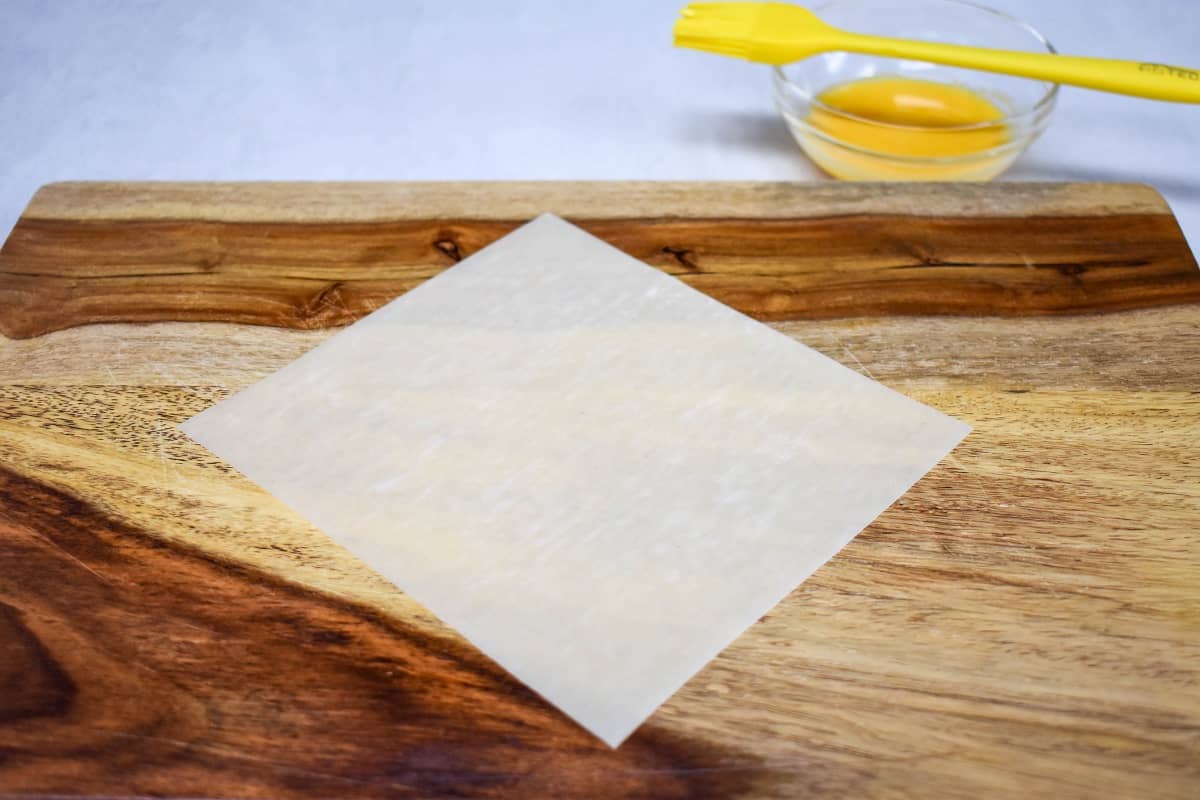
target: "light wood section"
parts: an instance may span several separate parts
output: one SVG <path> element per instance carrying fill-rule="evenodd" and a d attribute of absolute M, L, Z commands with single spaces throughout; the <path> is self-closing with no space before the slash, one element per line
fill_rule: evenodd
<path fill-rule="evenodd" d="M 179 432 L 178 422 L 298 356 L 334 331 L 196 321 L 83 325 L 0 345 L 0 795 L 275 797 L 1054 797 L 1194 797 L 1200 773 L 1200 302 L 1174 295 L 1136 310 L 1023 317 L 870 313 L 840 318 L 780 320 L 775 327 L 846 364 L 974 425 L 974 432 L 953 454 L 815 575 L 697 676 L 620 749 L 611 752 L 489 662 L 408 598 Z M 67 270 L 139 261 L 144 253 L 104 239 L 69 239 L 37 242 Z M 73 185 L 69 201 L 101 221 L 141 202 L 145 188 Z M 858 262 L 835 225 L 806 243 L 816 252 L 844 253 L 821 274 L 814 259 L 774 263 L 834 282 Z M 295 187 L 295 207 L 316 209 L 318 196 L 352 198 L 330 208 L 331 219 L 352 216 L 372 187 Z M 168 218 L 199 237 L 190 212 L 224 208 L 225 189 L 189 187 Z M 1136 227 L 1123 229 L 1132 260 L 1160 259 L 1167 238 L 1143 242 Z M 947 269 L 936 292 L 969 294 L 979 266 Z M 1143 190 L 1095 187 L 1122 215 L 1147 198 Z M 889 228 L 899 247 L 924 247 L 929 228 Z M 435 190 L 392 186 L 372 201 L 386 207 L 391 195 Z M 274 187 L 280 219 L 293 212 L 286 190 Z M 822 187 L 847 198 L 865 198 L 860 187 Z M 616 188 L 602 185 L 590 196 L 620 199 Z M 474 187 L 501 199 L 509 189 Z"/>
<path fill-rule="evenodd" d="M 26 219 L 107 221 L 170 220 L 248 222 L 379 222 L 400 219 L 472 219 L 501 221 L 528 218 L 547 211 L 577 219 L 735 217 L 754 219 L 783 219 L 870 214 L 895 214 L 937 217 L 997 217 L 1171 214 L 1162 197 L 1149 186 L 1129 184 L 870 184 L 735 182 L 533 182 L 481 183 L 445 182 L 370 183 L 298 182 L 216 183 L 128 182 L 68 182 L 49 184 L 35 194 L 22 218 Z"/>

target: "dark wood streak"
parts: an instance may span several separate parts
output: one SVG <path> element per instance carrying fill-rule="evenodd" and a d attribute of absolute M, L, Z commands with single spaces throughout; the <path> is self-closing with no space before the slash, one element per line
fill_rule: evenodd
<path fill-rule="evenodd" d="M 9 725 L 40 717 L 60 717 L 67 713 L 77 693 L 76 685 L 59 666 L 40 640 L 29 630 L 17 608 L 0 602 L 0 640 L 4 649 L 3 657 L 0 661 L 0 725 Z M 0 746 L 0 760 L 4 750 Z"/>
<path fill-rule="evenodd" d="M 1200 271 L 1174 219 L 1168 213 L 1080 216 L 931 218 L 897 213 L 770 220 L 653 218 L 584 220 L 582 226 L 626 252 L 761 320 L 779 320 L 894 315 L 1043 315 L 1152 307 L 1200 301 Z M 292 328 L 336 327 L 357 319 L 512 230 L 524 220 L 412 220 L 348 223 L 237 222 L 148 220 L 21 219 L 0 253 L 0 334 L 17 339 L 93 322 L 222 321 Z"/>
<path fill-rule="evenodd" d="M 56 794 L 278 797 L 734 797 L 761 786 L 765 770 L 751 757 L 646 728 L 613 752 L 468 646 L 420 632 L 373 612 L 156 538 L 106 516 L 89 504 L 10 471 L 0 470 L 0 785 L 4 794 Z"/>

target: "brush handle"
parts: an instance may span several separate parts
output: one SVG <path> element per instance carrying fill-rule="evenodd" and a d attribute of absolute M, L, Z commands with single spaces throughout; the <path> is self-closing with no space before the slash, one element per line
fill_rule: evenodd
<path fill-rule="evenodd" d="M 839 30 L 829 49 L 917 60 L 998 73 L 1158 100 L 1185 103 L 1200 103 L 1200 70 L 1151 63 L 991 49 L 863 35 Z"/>

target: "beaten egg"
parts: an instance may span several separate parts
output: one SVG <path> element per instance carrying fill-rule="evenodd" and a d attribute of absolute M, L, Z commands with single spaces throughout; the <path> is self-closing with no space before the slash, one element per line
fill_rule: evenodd
<path fill-rule="evenodd" d="M 810 108 L 807 121 L 811 132 L 804 143 L 814 161 L 833 176 L 850 180 L 987 180 L 1004 170 L 1016 154 L 1004 146 L 1013 141 L 1004 110 L 986 96 L 959 85 L 895 76 L 876 76 L 833 86 L 820 93 Z"/>

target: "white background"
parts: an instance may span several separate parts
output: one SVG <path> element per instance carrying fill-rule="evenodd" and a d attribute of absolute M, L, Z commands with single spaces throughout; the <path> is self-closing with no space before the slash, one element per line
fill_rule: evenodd
<path fill-rule="evenodd" d="M 798 152 L 772 108 L 766 67 L 671 48 L 670 29 L 682 0 L 627 0 L 492 2 L 189 0 L 0 0 L 0 234 L 5 236 L 33 191 L 44 182 L 67 179 L 822 179 Z M 1065 88 L 1049 130 L 1005 178 L 1149 182 L 1169 198 L 1194 246 L 1200 242 L 1200 109 Z M 989 0 L 990 4 L 1034 23 L 1063 52 L 1196 65 L 1200 60 L 1200 3 L 1189 0 Z"/>

